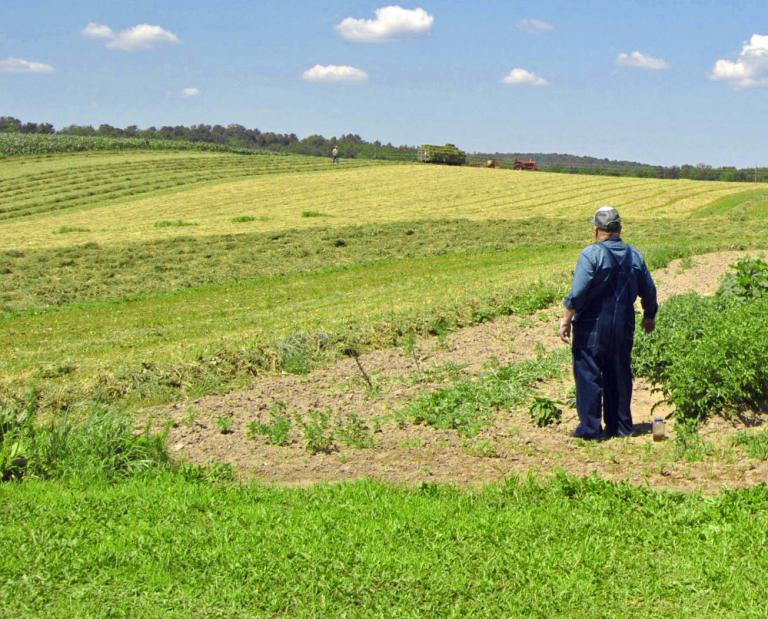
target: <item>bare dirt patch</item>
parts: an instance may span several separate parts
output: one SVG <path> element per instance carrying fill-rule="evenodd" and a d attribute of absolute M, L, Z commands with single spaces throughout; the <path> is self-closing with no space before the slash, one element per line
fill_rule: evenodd
<path fill-rule="evenodd" d="M 663 301 L 672 296 L 693 292 L 703 295 L 710 295 L 715 293 L 718 288 L 722 277 L 733 263 L 746 255 L 765 255 L 765 251 L 730 251 L 707 254 L 671 262 L 668 267 L 657 271 L 653 273 L 659 292 L 659 300 Z"/>
<path fill-rule="evenodd" d="M 225 462 L 234 466 L 242 477 L 289 485 L 367 477 L 406 483 L 437 482 L 479 484 L 517 474 L 537 473 L 547 475 L 559 470 L 578 475 L 596 474 L 612 480 L 625 480 L 654 487 L 709 492 L 727 486 L 744 486 L 768 480 L 768 462 L 751 461 L 731 445 L 729 438 L 739 427 L 722 420 L 714 420 L 701 432 L 713 449 L 701 462 L 685 462 L 675 455 L 673 441 L 653 443 L 649 430 L 653 415 L 668 413 L 646 384 L 638 381 L 632 407 L 639 435 L 595 444 L 572 439 L 569 434 L 577 422 L 575 411 L 564 406 L 561 424 L 540 430 L 530 422 L 527 410 L 500 410 L 492 427 L 470 440 L 451 430 L 438 430 L 398 419 L 396 412 L 418 397 L 454 380 L 458 374 L 478 375 L 493 361 L 505 365 L 531 359 L 563 346 L 555 334 L 560 308 L 553 307 L 529 317 L 508 317 L 460 330 L 444 338 L 426 338 L 417 342 L 413 354 L 396 348 L 361 355 L 360 361 L 372 377 L 375 389 L 369 389 L 352 358 L 304 376 L 284 375 L 261 378 L 249 388 L 220 396 L 212 396 L 159 411 L 158 418 L 173 420 L 168 445 L 176 458 L 202 464 Z M 374 439 L 373 448 L 357 449 L 341 445 L 330 453 L 309 454 L 296 419 L 306 420 L 310 410 L 328 410 L 335 419 L 352 411 L 366 423 Z M 654 274 L 662 299 L 691 290 L 705 294 L 714 292 L 724 271 L 745 252 L 723 252 L 675 262 Z M 262 436 L 248 437 L 247 425 L 254 420 L 268 421 L 270 408 L 280 401 L 294 419 L 288 446 L 273 446 Z M 539 392 L 557 399 L 567 399 L 571 381 L 566 371 L 562 379 L 539 384 Z M 222 434 L 220 417 L 232 430 Z"/>

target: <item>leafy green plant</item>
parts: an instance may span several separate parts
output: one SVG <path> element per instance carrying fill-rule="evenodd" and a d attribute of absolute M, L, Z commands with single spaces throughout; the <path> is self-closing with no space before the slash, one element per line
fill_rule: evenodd
<path fill-rule="evenodd" d="M 374 446 L 374 441 L 371 430 L 367 424 L 353 411 L 350 411 L 337 421 L 335 432 L 335 437 L 345 445 L 359 449 L 370 448 Z"/>
<path fill-rule="evenodd" d="M 747 256 L 738 260 L 724 277 L 717 295 L 724 297 L 730 297 L 743 300 L 757 298 L 768 295 L 768 264 L 761 258 Z"/>
<path fill-rule="evenodd" d="M 241 216 L 234 217 L 231 221 L 233 222 L 231 223 L 245 223 L 252 222 L 256 220 L 256 217 L 245 215 Z"/>
<path fill-rule="evenodd" d="M 557 403 L 549 398 L 542 396 L 535 396 L 529 408 L 529 414 L 532 421 L 537 427 L 544 427 L 560 422 L 562 415 L 562 410 L 558 408 Z"/>
<path fill-rule="evenodd" d="M 231 417 L 223 415 L 217 417 L 216 423 L 219 430 L 221 434 L 231 434 L 233 431 L 233 422 Z"/>
<path fill-rule="evenodd" d="M 418 423 L 423 423 L 441 429 L 454 429 L 466 437 L 472 437 L 491 424 L 497 412 L 501 409 L 522 405 L 532 396 L 533 388 L 538 381 L 558 375 L 561 371 L 566 359 L 565 351 L 550 356 L 495 369 L 477 379 L 468 377 L 458 379 L 454 384 L 431 393 L 413 403 L 406 409 L 405 414 L 411 417 Z"/>
<path fill-rule="evenodd" d="M 310 410 L 306 420 L 300 418 L 296 419 L 303 429 L 306 449 L 312 454 L 323 453 L 329 453 L 335 450 L 334 435 L 331 428 L 330 411 L 326 410 Z"/>
<path fill-rule="evenodd" d="M 486 458 L 497 458 L 499 455 L 496 443 L 491 440 L 485 439 L 477 439 L 475 440 L 466 440 L 463 445 L 464 452 L 473 457 Z"/>
<path fill-rule="evenodd" d="M 287 413 L 287 408 L 285 402 L 276 402 L 271 408 L 269 412 L 269 422 L 265 423 L 258 420 L 251 421 L 247 426 L 246 435 L 250 438 L 254 438 L 258 435 L 267 437 L 269 443 L 273 445 L 285 446 L 291 443 L 290 435 L 291 425 L 291 421 L 290 417 Z"/>
<path fill-rule="evenodd" d="M 734 415 L 745 409 L 759 410 L 765 408 L 768 397 L 768 339 L 760 335 L 768 331 L 768 296 L 743 298 L 725 295 L 714 298 L 702 298 L 696 295 L 686 295 L 673 298 L 663 305 L 658 315 L 656 331 L 650 336 L 637 338 L 634 359 L 634 364 L 637 375 L 648 379 L 663 393 L 664 399 L 674 407 L 673 416 L 678 422 L 696 425 L 714 414 Z"/>

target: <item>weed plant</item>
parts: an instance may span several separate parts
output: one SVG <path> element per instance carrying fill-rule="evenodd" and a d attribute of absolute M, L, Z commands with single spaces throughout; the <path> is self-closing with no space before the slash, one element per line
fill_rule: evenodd
<path fill-rule="evenodd" d="M 464 452 L 471 456 L 481 458 L 497 458 L 499 455 L 496 443 L 488 439 L 468 439 L 464 441 L 463 448 Z"/>
<path fill-rule="evenodd" d="M 535 384 L 540 381 L 558 376 L 563 370 L 567 359 L 567 350 L 563 349 L 549 356 L 494 369 L 477 379 L 471 377 L 459 379 L 451 385 L 435 391 L 411 404 L 402 414 L 418 423 L 423 423 L 439 429 L 453 429 L 466 437 L 472 437 L 491 424 L 499 411 L 523 405 L 533 397 Z"/>
<path fill-rule="evenodd" d="M 331 415 L 330 410 L 310 410 L 307 415 L 306 419 L 297 416 L 297 422 L 303 429 L 306 450 L 312 454 L 323 453 L 330 453 L 336 449 L 335 438 L 331 422 Z"/>
<path fill-rule="evenodd" d="M 286 446 L 291 443 L 290 433 L 291 427 L 291 418 L 287 412 L 287 408 L 285 402 L 277 402 L 270 408 L 269 415 L 269 421 L 266 423 L 256 420 L 250 422 L 247 427 L 247 437 L 254 438 L 258 435 L 265 436 L 271 445 Z"/>
<path fill-rule="evenodd" d="M 222 415 L 217 417 L 216 424 L 218 428 L 220 433 L 225 435 L 233 433 L 233 422 L 230 416 Z"/>
<path fill-rule="evenodd" d="M 748 300 L 768 296 L 768 264 L 764 259 L 755 257 L 745 257 L 736 262 L 725 276 L 718 291 L 718 295 L 723 298 L 733 298 L 741 300 Z"/>
<path fill-rule="evenodd" d="M 743 431 L 736 434 L 732 440 L 733 444 L 742 448 L 749 457 L 761 460 L 768 460 L 768 429 L 764 429 L 756 432 L 749 432 Z"/>
<path fill-rule="evenodd" d="M 374 445 L 374 439 L 370 428 L 366 422 L 362 419 L 353 411 L 349 411 L 337 420 L 335 431 L 335 437 L 340 442 L 350 447 L 358 449 L 372 448 Z"/>
<path fill-rule="evenodd" d="M 529 414 L 532 422 L 539 427 L 546 427 L 559 422 L 562 416 L 562 411 L 557 405 L 558 403 L 544 396 L 535 396 L 529 408 Z"/>

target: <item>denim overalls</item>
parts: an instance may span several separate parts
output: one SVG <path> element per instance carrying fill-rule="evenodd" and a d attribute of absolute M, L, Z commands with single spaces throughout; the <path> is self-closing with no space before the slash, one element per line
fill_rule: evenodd
<path fill-rule="evenodd" d="M 632 392 L 632 377 L 631 356 L 635 326 L 634 302 L 641 290 L 643 298 L 655 316 L 656 291 L 641 255 L 617 238 L 594 245 L 600 250 L 592 250 L 598 264 L 573 322 L 572 347 L 577 406 L 580 422 L 573 436 L 588 438 L 598 438 L 604 436 L 629 436 L 632 431 L 632 421 L 630 408 Z M 601 426 L 601 417 L 605 422 L 604 432 Z"/>

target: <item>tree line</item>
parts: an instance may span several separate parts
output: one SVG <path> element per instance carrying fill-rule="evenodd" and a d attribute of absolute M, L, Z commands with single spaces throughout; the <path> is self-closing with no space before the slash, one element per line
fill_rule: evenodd
<path fill-rule="evenodd" d="M 148 140 L 157 139 L 212 143 L 253 150 L 268 150 L 318 156 L 328 156 L 333 148 L 337 147 L 342 157 L 355 158 L 371 158 L 416 160 L 416 148 L 408 146 L 395 146 L 390 143 L 384 144 L 379 141 L 368 142 L 356 134 L 344 134 L 338 137 L 327 138 L 321 135 L 311 135 L 301 139 L 294 133 L 283 133 L 263 132 L 257 129 L 249 129 L 239 124 L 221 125 L 200 124 L 188 126 L 169 126 L 141 128 L 133 125 L 122 128 L 104 124 L 94 127 L 90 125 L 69 125 L 57 130 L 49 123 L 23 122 L 15 117 L 0 117 L 0 132 L 53 134 L 64 135 L 143 138 Z"/>
<path fill-rule="evenodd" d="M 95 127 L 88 125 L 69 125 L 57 130 L 51 123 L 23 122 L 15 117 L 3 116 L 0 120 L 0 132 L 117 137 L 131 137 L 211 143 L 252 150 L 268 150 L 318 156 L 328 156 L 333 148 L 337 147 L 341 157 L 416 161 L 417 147 L 404 145 L 398 146 L 377 140 L 368 142 L 355 133 L 328 138 L 315 134 L 301 139 L 294 133 L 263 132 L 257 129 L 250 129 L 238 124 L 220 125 L 199 124 L 140 128 L 135 125 L 119 128 L 105 123 Z M 563 173 L 656 178 L 747 182 L 753 181 L 768 182 L 768 168 L 713 167 L 705 164 L 673 166 L 655 166 L 638 162 L 606 159 L 557 153 L 498 153 L 474 153 L 468 157 L 470 164 L 481 165 L 488 159 L 499 159 L 505 167 L 511 167 L 515 159 L 532 159 L 537 161 L 541 170 Z"/>

